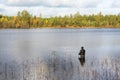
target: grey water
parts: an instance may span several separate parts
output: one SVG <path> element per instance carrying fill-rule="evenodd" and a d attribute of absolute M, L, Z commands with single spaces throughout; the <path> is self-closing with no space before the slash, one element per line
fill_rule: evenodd
<path fill-rule="evenodd" d="M 110 79 L 108 80 L 120 79 L 120 69 L 118 69 L 117 76 L 118 74 L 117 78 L 114 73 L 115 68 L 109 72 L 109 71 L 106 73 L 112 73 L 107 76 L 101 74 L 105 72 L 101 70 L 96 72 L 97 68 L 106 68 L 102 64 L 103 63 L 108 64 L 104 61 L 98 65 L 96 61 L 102 60 L 101 59 L 105 58 L 105 61 L 107 58 L 108 63 L 111 62 L 108 66 L 105 70 L 109 70 L 108 67 L 111 69 L 114 64 L 110 64 L 113 62 L 120 59 L 120 29 L 1 29 L 0 32 L 0 64 L 1 70 L 0 68 L 0 79 L 3 80 L 52 80 L 96 80 L 96 77 L 97 73 L 101 73 L 97 75 L 97 80 L 103 80 Z M 19 68 L 19 70 L 16 66 L 17 64 L 17 66 L 24 64 L 24 62 L 28 65 L 32 65 L 33 68 L 34 66 L 33 74 L 30 74 L 34 77 L 30 77 L 28 73 L 27 76 L 22 77 L 23 72 L 20 71 L 23 70 Z M 78 54 L 82 45 L 84 47 L 86 51 L 86 55 L 85 66 L 81 66 L 80 62 L 78 58 Z M 36 69 L 34 65 L 38 64 L 39 63 L 38 67 L 41 71 L 40 65 L 44 66 L 45 68 L 43 72 L 39 71 L 38 71 L 41 75 L 45 75 L 41 79 L 39 74 L 39 78 L 35 76 L 35 71 Z M 120 61 L 116 62 L 117 66 L 115 67 L 119 68 L 120 66 Z M 31 72 L 31 66 L 29 66 L 29 70 L 25 68 L 26 72 Z M 19 72 L 19 74 L 22 74 L 18 77 L 12 75 L 15 74 Z M 92 69 L 96 71 L 91 71 L 88 70 L 92 68 Z M 7 65 L 3 65 L 4 63 L 10 66 L 4 67 Z M 95 63 L 95 65 L 89 66 L 93 63 Z M 16 68 L 8 68 L 11 66 Z M 81 68 L 83 68 L 87 71 L 81 71 L 84 69 Z M 4 74 L 4 78 L 1 78 L 2 75 L 3 76 Z M 12 78 L 7 78 L 10 77 L 11 74 Z M 21 67 L 23 68 L 25 66 L 24 65 Z M 88 72 L 89 74 L 88 76 L 87 74 Z M 83 75 L 84 74 L 86 74 L 86 76 Z M 82 75 L 84 76 L 78 76 Z M 53 70 L 55 71 L 50 71 Z M 112 75 L 111 77 L 109 76 Z"/>

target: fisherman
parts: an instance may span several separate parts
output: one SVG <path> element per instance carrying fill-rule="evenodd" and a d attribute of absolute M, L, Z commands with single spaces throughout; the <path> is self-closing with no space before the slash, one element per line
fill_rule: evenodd
<path fill-rule="evenodd" d="M 83 58 L 85 57 L 85 51 L 84 47 L 81 47 L 81 49 L 79 53 L 80 57 Z"/>
<path fill-rule="evenodd" d="M 81 49 L 79 53 L 80 57 L 78 58 L 82 66 L 84 66 L 85 62 L 85 51 L 84 47 L 81 47 Z"/>

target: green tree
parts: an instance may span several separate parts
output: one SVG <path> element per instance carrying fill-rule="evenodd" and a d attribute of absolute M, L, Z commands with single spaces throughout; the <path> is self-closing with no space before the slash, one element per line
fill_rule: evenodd
<path fill-rule="evenodd" d="M 24 10 L 22 12 L 18 12 L 17 16 L 18 18 L 21 22 L 21 28 L 30 28 L 31 26 L 30 21 L 32 17 L 32 16 L 28 11 Z"/>

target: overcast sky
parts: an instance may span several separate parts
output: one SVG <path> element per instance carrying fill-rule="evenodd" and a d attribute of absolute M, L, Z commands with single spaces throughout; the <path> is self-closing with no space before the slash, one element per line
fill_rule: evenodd
<path fill-rule="evenodd" d="M 57 16 L 60 15 L 62 16 L 66 14 L 73 14 L 79 11 L 80 14 L 93 14 L 93 13 L 95 14 L 99 12 L 102 12 L 104 14 L 116 14 L 120 13 L 120 0 L 0 0 L 0 14 L 9 15 L 17 15 L 17 12 L 23 10 L 28 10 L 31 14 L 39 16 L 41 13 L 43 17 Z"/>

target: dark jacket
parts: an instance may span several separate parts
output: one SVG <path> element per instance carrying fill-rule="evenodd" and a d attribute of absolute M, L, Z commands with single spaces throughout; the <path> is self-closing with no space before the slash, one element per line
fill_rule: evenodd
<path fill-rule="evenodd" d="M 79 55 L 85 55 L 85 50 L 83 49 L 81 49 Z"/>

